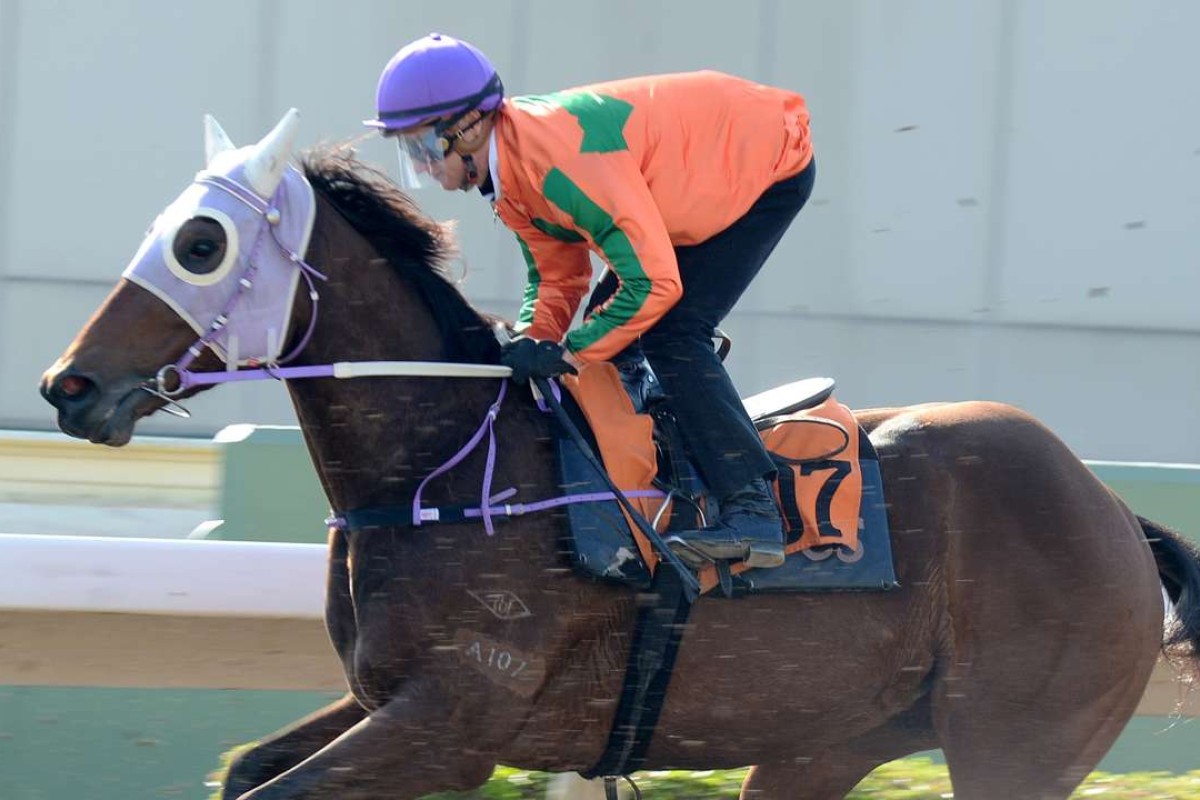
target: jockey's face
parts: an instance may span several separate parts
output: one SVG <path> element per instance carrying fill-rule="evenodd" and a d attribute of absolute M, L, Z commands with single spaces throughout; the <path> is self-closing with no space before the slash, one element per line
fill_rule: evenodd
<path fill-rule="evenodd" d="M 431 175 L 441 186 L 445 190 L 450 191 L 459 190 L 466 191 L 471 188 L 467 173 L 466 166 L 462 158 L 455 150 L 451 149 L 442 160 L 431 164 Z"/>
<path fill-rule="evenodd" d="M 401 181 L 405 188 L 416 188 L 436 183 L 448 191 L 459 190 L 466 191 L 476 186 L 486 174 L 486 134 L 490 126 L 481 123 L 479 112 L 472 112 L 459 121 L 454 127 L 439 133 L 436 121 L 419 126 L 385 134 L 398 140 L 401 159 Z M 474 160 L 477 173 L 473 180 L 464 158 L 464 152 Z"/>

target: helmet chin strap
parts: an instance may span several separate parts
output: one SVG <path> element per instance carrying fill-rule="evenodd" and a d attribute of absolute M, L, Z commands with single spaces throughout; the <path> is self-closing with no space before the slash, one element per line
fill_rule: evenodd
<path fill-rule="evenodd" d="M 459 189 L 467 192 L 477 184 L 479 177 L 479 169 L 474 160 L 472 154 L 486 144 L 477 144 L 468 150 L 469 145 L 464 140 L 465 134 L 491 117 L 495 112 L 480 112 L 478 116 L 460 129 L 452 133 L 441 133 L 446 137 L 449 144 L 448 149 L 458 154 L 463 161 L 465 173 Z M 443 131 L 447 131 L 455 125 L 467 114 L 478 109 L 471 109 L 441 124 Z"/>
<path fill-rule="evenodd" d="M 473 187 L 479 176 L 479 170 L 470 153 L 460 155 L 465 168 L 465 172 L 461 190 L 466 191 Z"/>

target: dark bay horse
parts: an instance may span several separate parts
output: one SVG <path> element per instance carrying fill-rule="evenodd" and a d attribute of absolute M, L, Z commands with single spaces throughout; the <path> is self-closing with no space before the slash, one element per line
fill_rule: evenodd
<path fill-rule="evenodd" d="M 857 412 L 881 457 L 900 589 L 891 592 L 700 598 L 692 612 L 646 766 L 709 769 L 753 764 L 742 793 L 747 798 L 841 798 L 875 766 L 917 751 L 942 747 L 958 798 L 1066 798 L 1103 756 L 1134 712 L 1165 643 L 1189 669 L 1200 665 L 1200 556 L 1176 535 L 1135 516 L 1042 424 L 1014 407 L 968 401 Z M 554 771 L 587 770 L 604 750 L 622 685 L 637 597 L 631 590 L 579 578 L 561 553 L 562 514 L 547 511 L 499 523 L 491 536 L 478 521 L 330 533 L 327 629 L 345 668 L 347 697 L 267 739 L 235 762 L 224 788 L 224 798 L 410 798 L 485 782 L 497 763 Z M 499 355 L 491 320 L 473 310 L 443 273 L 452 246 L 447 234 L 385 180 L 339 149 L 309 152 L 303 163 L 316 214 L 303 255 L 318 289 L 287 296 L 291 314 L 275 353 L 302 346 L 291 366 L 377 360 L 495 364 Z M 288 380 L 286 384 L 332 508 L 341 511 L 410 501 L 419 482 L 458 451 L 481 425 L 503 378 L 367 377 Z M 199 333 L 133 275 L 122 281 L 44 377 L 41 389 L 67 433 L 117 447 L 129 441 L 137 420 L 202 387 L 180 385 L 180 358 L 194 370 L 222 368 L 215 345 L 185 357 Z M 284 135 L 235 151 L 221 133 L 210 133 L 210 179 L 184 193 L 233 193 L 252 224 L 203 208 L 155 224 L 166 255 L 200 287 L 233 264 L 234 278 L 260 250 L 263 225 L 278 223 L 279 175 L 291 154 Z M 511 386 L 493 425 L 498 443 L 493 484 L 537 499 L 559 495 L 547 417 L 520 387 Z M 428 505 L 477 502 L 488 454 L 481 447 L 425 488 Z M 478 599 L 485 592 L 518 599 L 529 613 L 503 614 Z M 1176 625 L 1164 635 L 1163 587 L 1175 605 Z"/>

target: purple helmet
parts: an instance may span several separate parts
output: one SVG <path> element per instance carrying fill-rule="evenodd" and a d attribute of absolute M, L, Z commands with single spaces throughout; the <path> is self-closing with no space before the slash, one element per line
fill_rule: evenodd
<path fill-rule="evenodd" d="M 437 33 L 432 33 L 401 48 L 386 65 L 380 77 L 377 90 L 377 118 L 364 121 L 365 125 L 386 130 L 397 130 L 412 127 L 440 116 L 461 114 L 474 109 L 491 110 L 497 107 L 503 99 L 503 86 L 493 66 L 484 54 L 467 42 Z"/>

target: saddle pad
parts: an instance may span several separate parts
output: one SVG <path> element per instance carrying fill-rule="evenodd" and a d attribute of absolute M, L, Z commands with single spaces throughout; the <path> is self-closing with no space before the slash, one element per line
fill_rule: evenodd
<path fill-rule="evenodd" d="M 830 396 L 817 406 L 772 419 L 761 420 L 756 423 L 765 446 L 778 466 L 776 492 L 784 518 L 789 552 L 824 546 L 839 546 L 849 553 L 857 549 L 862 487 L 862 476 L 859 467 L 858 426 L 850 410 Z"/>
<path fill-rule="evenodd" d="M 840 548 L 831 548 L 791 551 L 782 566 L 769 569 L 739 570 L 732 578 L 734 597 L 752 593 L 786 592 L 891 590 L 899 585 L 895 575 L 883 483 L 876 454 L 868 438 L 860 432 L 858 465 L 862 476 L 861 513 L 857 550 L 849 554 Z"/>
<path fill-rule="evenodd" d="M 735 592 L 887 588 L 895 583 L 881 482 L 874 449 L 858 427 L 850 411 L 830 397 L 814 408 L 756 422 L 783 476 L 776 486 L 788 533 L 788 564 L 769 570 L 749 570 L 743 565 L 733 565 Z M 626 491 L 652 488 L 658 465 L 649 416 L 635 413 L 614 366 L 598 362 L 563 380 L 578 422 L 585 419 L 608 472 L 616 485 Z M 567 508 L 570 531 L 568 543 L 576 569 L 594 577 L 647 588 L 659 560 L 636 526 L 629 524 L 619 506 L 613 501 L 572 505 Z M 564 437 L 557 442 L 564 488 L 572 494 L 603 490 L 603 485 L 570 440 Z M 660 514 L 661 500 L 634 499 L 635 507 L 661 531 L 667 528 L 670 508 Z M 705 593 L 719 583 L 712 567 L 698 574 Z"/>

